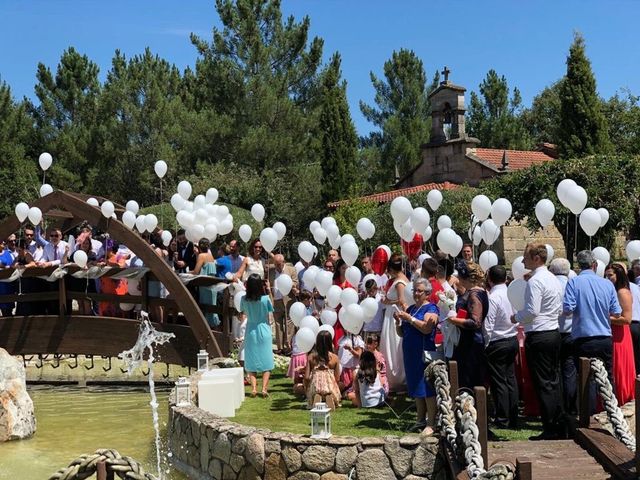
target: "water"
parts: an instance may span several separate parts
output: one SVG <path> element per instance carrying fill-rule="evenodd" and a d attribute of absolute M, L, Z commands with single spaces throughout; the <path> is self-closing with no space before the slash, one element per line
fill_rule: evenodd
<path fill-rule="evenodd" d="M 0 480 L 44 480 L 83 453 L 92 453 L 99 448 L 114 448 L 124 455 L 130 456 L 142 463 L 147 471 L 152 472 L 157 468 L 154 428 L 149 415 L 149 392 L 147 388 L 127 387 L 87 387 L 33 386 L 29 385 L 28 390 L 34 402 L 37 421 L 37 430 L 35 436 L 29 440 L 0 443 Z M 169 390 L 167 385 L 156 394 L 159 407 L 159 424 L 163 437 L 166 438 L 166 428 Z M 188 478 L 166 466 L 166 456 L 162 463 L 165 480 L 184 480 Z M 167 451 L 165 443 L 162 450 Z"/>

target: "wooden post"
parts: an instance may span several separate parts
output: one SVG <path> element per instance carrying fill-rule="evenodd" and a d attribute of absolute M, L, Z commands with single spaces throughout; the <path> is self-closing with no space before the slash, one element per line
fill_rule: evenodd
<path fill-rule="evenodd" d="M 487 402 L 487 396 L 486 389 L 481 386 L 479 387 L 474 387 L 475 406 L 477 413 L 477 419 L 476 423 L 479 431 L 479 440 L 481 447 L 481 452 L 485 467 L 489 465 L 488 460 L 488 447 Z"/>
<path fill-rule="evenodd" d="M 457 395 L 459 388 L 458 373 L 457 362 L 451 359 L 448 363 L 449 371 L 450 391 L 450 395 L 454 403 Z"/>
<path fill-rule="evenodd" d="M 635 406 L 635 427 L 636 435 L 638 431 L 639 433 L 640 423 L 640 375 L 636 376 L 635 385 L 635 399 L 636 397 Z M 635 457 L 636 475 L 640 475 L 640 449 L 636 448 Z"/>
<path fill-rule="evenodd" d="M 532 464 L 530 460 L 526 457 L 516 457 L 516 478 L 519 480 L 533 480 L 532 471 Z"/>
<path fill-rule="evenodd" d="M 588 358 L 580 357 L 579 360 L 578 370 L 579 380 L 578 388 L 579 396 L 579 428 L 588 428 L 590 423 L 590 415 L 591 411 L 590 398 L 590 387 L 589 383 L 590 373 L 590 362 Z"/>
<path fill-rule="evenodd" d="M 107 480 L 107 472 L 106 465 L 104 461 L 102 461 L 97 463 L 97 480 Z"/>

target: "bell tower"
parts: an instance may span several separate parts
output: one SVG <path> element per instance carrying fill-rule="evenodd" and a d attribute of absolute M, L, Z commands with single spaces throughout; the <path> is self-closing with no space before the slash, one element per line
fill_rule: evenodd
<path fill-rule="evenodd" d="M 454 85 L 449 79 L 450 70 L 445 66 L 442 74 L 444 79 L 436 89 L 428 96 L 431 103 L 431 115 L 432 121 L 429 145 L 436 145 L 445 143 L 452 140 L 467 139 L 465 128 L 465 116 L 464 93 L 466 89 L 460 86 Z"/>

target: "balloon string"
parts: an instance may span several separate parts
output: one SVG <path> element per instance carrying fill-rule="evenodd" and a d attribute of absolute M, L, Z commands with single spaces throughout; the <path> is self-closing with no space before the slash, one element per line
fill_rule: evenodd
<path fill-rule="evenodd" d="M 575 220 L 574 225 L 575 229 L 574 232 L 574 255 L 577 255 L 577 233 L 578 217 L 579 216 L 575 215 Z"/>

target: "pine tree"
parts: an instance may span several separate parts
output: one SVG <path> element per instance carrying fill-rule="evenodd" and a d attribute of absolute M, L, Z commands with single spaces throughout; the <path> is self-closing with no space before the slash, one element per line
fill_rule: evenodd
<path fill-rule="evenodd" d="M 609 148 L 609 141 L 606 122 L 601 110 L 601 103 L 596 91 L 596 81 L 591 68 L 591 64 L 585 53 L 585 42 L 583 37 L 580 33 L 576 33 L 567 60 L 567 73 L 561 89 L 561 111 L 558 144 L 560 155 L 564 158 L 580 157 L 607 152 Z"/>
<path fill-rule="evenodd" d="M 324 203 L 346 197 L 349 192 L 350 187 L 354 182 L 356 174 L 357 137 L 350 113 L 346 95 L 346 81 L 341 81 L 341 56 L 335 52 L 323 76 L 321 90 L 319 128 L 322 144 L 321 156 L 322 174 L 322 197 Z"/>

